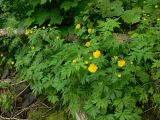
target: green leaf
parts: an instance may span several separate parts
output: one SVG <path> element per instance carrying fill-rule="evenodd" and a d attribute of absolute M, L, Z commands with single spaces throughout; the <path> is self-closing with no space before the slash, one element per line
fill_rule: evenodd
<path fill-rule="evenodd" d="M 54 104 L 56 102 L 59 100 L 58 97 L 59 96 L 53 95 L 48 95 L 48 101 Z"/>
<path fill-rule="evenodd" d="M 66 11 L 70 9 L 71 7 L 72 9 L 72 2 L 68 1 L 64 1 L 61 5 L 60 8 L 65 10 Z"/>
<path fill-rule="evenodd" d="M 47 1 L 48 0 L 41 0 L 41 5 L 45 4 Z"/>
<path fill-rule="evenodd" d="M 129 24 L 133 24 L 139 22 L 141 17 L 141 9 L 139 8 L 134 8 L 131 10 L 127 10 L 121 15 L 123 16 L 121 16 L 124 21 L 125 22 Z"/>
<path fill-rule="evenodd" d="M 62 22 L 63 18 L 64 17 L 60 15 L 60 11 L 57 9 L 53 9 L 50 13 L 50 18 L 49 16 L 50 20 L 50 23 L 53 24 L 60 24 Z"/>
<path fill-rule="evenodd" d="M 124 11 L 122 5 L 123 3 L 120 1 L 116 1 L 110 2 L 110 0 L 97 0 L 95 1 L 94 2 L 96 7 L 97 5 L 98 10 L 99 9 L 101 10 L 99 11 L 102 15 L 103 18 L 107 17 L 120 16 L 123 12 Z"/>

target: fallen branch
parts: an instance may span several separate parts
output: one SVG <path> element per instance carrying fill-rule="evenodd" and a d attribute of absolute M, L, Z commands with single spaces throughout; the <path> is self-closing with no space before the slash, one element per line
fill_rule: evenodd
<path fill-rule="evenodd" d="M 0 115 L 0 120 L 29 120 L 27 119 L 20 119 L 13 117 L 9 118 L 1 116 Z"/>
<path fill-rule="evenodd" d="M 83 112 L 77 112 L 76 115 L 76 120 L 88 120 Z"/>
<path fill-rule="evenodd" d="M 25 35 L 25 31 L 27 30 L 21 29 L 16 29 L 10 30 L 4 29 L 0 29 L 0 37 L 2 37 L 12 35 L 16 35 L 14 36 L 19 35 Z M 128 41 L 130 41 L 130 36 L 126 33 L 112 33 L 113 37 L 117 40 L 121 42 Z"/>
<path fill-rule="evenodd" d="M 0 29 L 0 37 L 11 35 L 13 34 L 14 35 L 24 35 L 25 34 L 25 30 L 17 29 L 12 30 L 4 29 Z"/>

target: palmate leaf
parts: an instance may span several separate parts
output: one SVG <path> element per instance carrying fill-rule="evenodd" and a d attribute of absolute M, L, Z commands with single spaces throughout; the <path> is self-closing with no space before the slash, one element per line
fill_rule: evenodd
<path fill-rule="evenodd" d="M 43 9 L 44 8 L 40 9 L 38 9 L 40 10 L 34 13 L 36 16 L 36 23 L 40 25 L 41 25 L 45 22 L 47 21 L 45 20 L 50 20 L 50 23 L 53 24 L 60 24 L 62 22 L 63 18 L 64 17 L 60 15 L 60 11 L 56 8 L 55 8 L 51 10 Z"/>
<path fill-rule="evenodd" d="M 106 114 L 108 115 L 103 115 L 102 117 L 102 115 L 96 118 L 96 120 L 115 120 L 115 118 L 113 114 Z"/>
<path fill-rule="evenodd" d="M 65 1 L 61 4 L 60 8 L 65 10 L 65 11 L 69 10 L 72 6 L 72 2 L 70 1 Z"/>
<path fill-rule="evenodd" d="M 118 111 L 115 113 L 115 117 L 119 120 L 141 120 L 141 118 L 138 114 L 140 113 L 135 113 L 130 110 L 126 109 L 123 111 Z"/>
<path fill-rule="evenodd" d="M 129 24 L 133 24 L 139 22 L 141 17 L 141 9 L 139 8 L 134 8 L 131 10 L 127 10 L 121 15 L 123 16 L 121 16 L 124 21 L 125 22 Z"/>
<path fill-rule="evenodd" d="M 155 60 L 152 66 L 152 68 L 160 68 L 160 60 Z"/>
<path fill-rule="evenodd" d="M 121 111 L 125 108 L 130 109 L 131 110 L 135 108 L 135 106 L 136 102 L 134 98 L 129 95 L 127 95 L 122 98 L 116 99 L 113 104 L 114 104 L 115 108 L 116 106 L 116 111 Z"/>
<path fill-rule="evenodd" d="M 104 99 L 98 98 L 97 97 L 94 101 L 94 103 L 95 103 L 97 108 L 100 109 L 100 108 L 104 109 L 108 107 L 108 105 L 112 102 L 107 98 L 102 98 Z"/>
<path fill-rule="evenodd" d="M 57 9 L 52 9 L 54 10 L 50 11 L 49 17 L 51 25 L 52 24 L 60 24 L 62 22 L 63 18 L 64 17 L 60 15 L 60 11 Z"/>
<path fill-rule="evenodd" d="M 48 101 L 54 104 L 56 102 L 60 99 L 57 98 L 59 97 L 53 94 L 52 95 L 48 95 Z"/>
<path fill-rule="evenodd" d="M 69 1 L 65 1 L 61 4 L 60 8 L 65 10 L 66 11 L 72 8 L 77 6 L 79 1 L 82 1 L 80 0 L 74 0 L 73 2 Z"/>
<path fill-rule="evenodd" d="M 45 4 L 48 0 L 41 0 L 41 4 Z"/>
<path fill-rule="evenodd" d="M 85 108 L 86 113 L 94 118 L 95 118 L 98 113 L 100 113 L 100 109 L 99 109 L 96 107 L 91 103 L 88 103 L 84 105 L 84 110 Z"/>
<path fill-rule="evenodd" d="M 124 11 L 122 6 L 122 2 L 118 1 L 109 2 L 111 1 L 109 0 L 97 0 L 93 3 L 97 3 L 94 5 L 96 5 L 99 10 L 100 8 L 100 13 L 101 13 L 103 18 L 107 17 L 120 16 L 123 12 Z"/>
<path fill-rule="evenodd" d="M 118 27 L 119 29 L 119 24 L 121 23 L 117 22 L 117 19 L 107 19 L 107 21 L 98 21 L 98 25 L 99 31 L 104 32 L 109 31 L 113 31 L 114 29 L 114 28 Z"/>
<path fill-rule="evenodd" d="M 136 60 L 138 61 L 138 64 L 143 58 L 145 61 L 150 60 L 154 60 L 154 54 L 151 50 L 153 49 L 150 47 L 145 47 L 141 49 L 134 48 L 130 48 L 134 51 L 129 54 L 130 55 L 130 59 L 131 61 Z"/>

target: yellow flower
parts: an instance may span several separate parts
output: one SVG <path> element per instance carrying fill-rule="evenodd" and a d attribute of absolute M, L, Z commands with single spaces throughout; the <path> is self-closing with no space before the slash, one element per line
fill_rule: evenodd
<path fill-rule="evenodd" d="M 125 65 L 125 61 L 123 60 L 119 60 L 118 63 L 118 67 L 123 67 Z"/>
<path fill-rule="evenodd" d="M 89 62 L 87 61 L 85 61 L 85 64 L 89 64 Z"/>
<path fill-rule="evenodd" d="M 85 46 L 88 47 L 90 47 L 91 43 L 89 40 L 88 42 L 86 42 Z"/>
<path fill-rule="evenodd" d="M 52 24 L 48 24 L 48 27 L 52 26 L 50 25 Z"/>
<path fill-rule="evenodd" d="M 119 72 L 117 76 L 120 78 L 122 77 L 122 74 L 120 73 Z"/>
<path fill-rule="evenodd" d="M 99 58 L 101 56 L 101 52 L 98 50 L 97 50 L 94 52 L 93 53 L 94 58 Z"/>
<path fill-rule="evenodd" d="M 81 24 L 77 24 L 76 27 L 77 30 L 81 28 Z"/>
<path fill-rule="evenodd" d="M 11 61 L 12 66 L 14 63 L 14 61 Z"/>
<path fill-rule="evenodd" d="M 92 29 L 90 28 L 88 28 L 88 33 L 91 33 L 92 31 Z"/>
<path fill-rule="evenodd" d="M 45 26 L 43 26 L 42 29 L 45 29 Z"/>
<path fill-rule="evenodd" d="M 97 71 L 98 67 L 94 64 L 90 64 L 88 68 L 88 69 L 91 73 L 95 73 Z"/>

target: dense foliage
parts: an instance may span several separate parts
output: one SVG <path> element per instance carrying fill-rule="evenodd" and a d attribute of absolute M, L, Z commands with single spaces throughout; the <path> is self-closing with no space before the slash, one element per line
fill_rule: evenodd
<path fill-rule="evenodd" d="M 1 37 L 1 44 L 0 48 L 1 56 L 0 61 L 1 66 L 8 64 L 11 68 L 15 67 L 17 71 L 19 80 L 27 80 L 35 95 L 42 95 L 47 97 L 49 102 L 54 103 L 58 102 L 68 107 L 69 112 L 74 116 L 76 112 L 83 111 L 90 120 L 140 120 L 143 112 L 145 104 L 149 103 L 155 106 L 159 107 L 160 103 L 159 85 L 160 73 L 160 33 L 159 29 L 160 25 L 160 0 L 148 0 L 144 1 L 140 0 L 57 0 L 0 0 L 0 19 L 2 28 L 6 27 L 8 31 L 12 31 L 12 29 L 26 29 L 25 36 L 13 36 L 12 32 L 8 37 Z M 4 105 L 4 103 L 8 98 L 7 105 L 8 105 L 12 97 L 10 97 L 3 99 L 3 94 L 0 98 L 1 107 L 5 106 L 4 109 L 11 108 Z"/>

